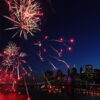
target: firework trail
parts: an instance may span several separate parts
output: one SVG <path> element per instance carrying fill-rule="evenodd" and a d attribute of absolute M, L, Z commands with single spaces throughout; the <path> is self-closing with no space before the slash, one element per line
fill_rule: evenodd
<path fill-rule="evenodd" d="M 43 74 L 43 75 L 47 82 L 50 88 L 52 88 L 51 84 L 46 76 L 46 75 Z"/>
<path fill-rule="evenodd" d="M 65 60 L 61 59 L 63 55 L 63 53 L 65 53 L 67 51 L 71 51 L 72 49 L 72 48 L 70 45 L 69 47 L 67 41 L 63 40 L 65 39 L 60 37 L 59 39 L 50 39 L 49 36 L 45 35 L 47 36 L 43 36 L 43 37 L 38 39 L 38 41 L 36 38 L 36 42 L 34 42 L 33 46 L 34 44 L 34 51 L 36 55 L 37 53 L 37 55 L 42 62 L 46 61 L 52 66 L 54 70 L 58 70 L 58 69 L 55 65 L 55 63 L 54 65 L 52 61 L 53 59 L 56 60 L 58 62 L 60 62 L 64 64 L 68 69 L 69 67 L 69 65 Z M 75 40 L 74 39 L 70 39 L 69 42 L 70 43 L 74 43 Z"/>
<path fill-rule="evenodd" d="M 28 98 L 28 100 L 30 100 L 29 93 L 27 85 L 25 78 L 24 79 L 24 80 L 26 91 Z"/>
<path fill-rule="evenodd" d="M 48 59 L 47 58 L 48 63 L 53 67 L 53 70 L 57 71 L 59 69 Z"/>
<path fill-rule="evenodd" d="M 33 32 L 35 33 L 36 31 L 40 31 L 40 28 L 41 18 L 43 15 L 43 13 L 40 7 L 40 5 L 37 1 L 36 3 L 35 0 L 6 0 L 6 2 L 9 8 L 9 15 L 11 16 L 3 16 L 13 23 L 13 27 L 5 29 L 8 30 L 15 30 L 16 28 L 17 32 L 11 37 L 13 37 L 18 34 L 20 34 L 20 38 L 23 34 L 25 40 L 26 38 L 27 40 L 27 36 L 30 34 L 32 36 L 34 36 Z"/>
<path fill-rule="evenodd" d="M 67 69 L 68 68 L 71 66 L 64 60 L 60 59 L 56 57 L 51 56 L 51 57 L 59 62 L 60 62 L 66 65 Z"/>

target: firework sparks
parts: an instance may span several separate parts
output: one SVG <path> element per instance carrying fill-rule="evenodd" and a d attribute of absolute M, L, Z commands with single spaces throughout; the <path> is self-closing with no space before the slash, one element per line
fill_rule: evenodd
<path fill-rule="evenodd" d="M 10 70 L 13 74 L 15 72 L 17 76 L 17 79 L 20 80 L 26 75 L 30 74 L 32 71 L 32 70 L 30 66 L 28 67 L 27 64 L 26 60 L 24 60 L 24 59 L 26 55 L 26 53 L 22 52 L 20 52 L 20 47 L 17 47 L 15 43 L 11 42 L 10 43 L 9 42 L 7 46 L 4 50 L 4 53 L 3 51 L 1 58 L 2 56 L 2 64 L 7 71 L 9 71 Z M 31 72 L 27 73 L 29 72 L 24 68 L 23 64 L 26 64 L 26 66 L 27 66 L 29 70 Z"/>
<path fill-rule="evenodd" d="M 11 84 L 16 81 L 16 75 L 13 73 L 9 71 L 3 70 L 5 69 L 0 69 L 0 83 L 5 84 Z M 3 78 L 2 79 L 2 77 L 3 77 Z"/>
<path fill-rule="evenodd" d="M 16 91 L 15 86 L 15 85 L 17 82 L 16 77 L 17 79 L 16 73 L 3 69 L 5 68 L 0 68 L 0 84 L 6 84 L 7 85 L 6 88 L 4 88 L 2 86 L 1 89 L 2 91 L 2 88 L 3 88 L 3 91 L 5 92 L 9 92 L 7 91 L 11 92 L 15 92 Z M 9 87 L 9 85 L 12 85 L 12 88 Z"/>
<path fill-rule="evenodd" d="M 72 37 L 69 41 L 70 43 L 74 43 L 75 41 L 74 37 L 73 39 Z"/>
<path fill-rule="evenodd" d="M 66 49 L 68 49 L 68 51 L 72 51 L 72 47 L 70 46 Z"/>
<path fill-rule="evenodd" d="M 39 37 L 39 40 L 35 40 L 37 41 L 33 44 L 34 46 L 34 48 L 36 52 L 35 52 L 42 62 L 46 61 L 52 66 L 54 70 L 58 70 L 58 69 L 55 65 L 54 63 L 53 65 L 52 59 L 53 59 L 64 64 L 68 69 L 69 67 L 69 65 L 65 60 L 61 59 L 61 58 L 66 51 L 71 51 L 72 49 L 72 47 L 69 47 L 67 43 L 69 43 L 63 39 L 65 38 L 60 37 L 62 38 L 56 39 L 50 39 L 49 36 L 45 35 L 47 36 L 43 36 L 41 40 Z M 74 43 L 74 39 L 73 41 L 71 38 L 70 43 Z"/>
<path fill-rule="evenodd" d="M 16 44 L 12 42 L 9 42 L 5 50 L 4 49 L 4 54 L 5 54 L 9 56 L 16 56 L 18 53 L 19 47 L 16 47 Z"/>
<path fill-rule="evenodd" d="M 41 12 L 40 4 L 36 2 L 33 0 L 8 0 L 6 1 L 9 7 L 9 11 L 10 17 L 6 16 L 3 16 L 12 22 L 13 23 L 13 27 L 5 29 L 8 30 L 18 29 L 18 31 L 11 37 L 13 37 L 19 33 L 20 33 L 20 37 L 23 35 L 26 40 L 29 33 L 32 37 L 34 35 L 33 32 L 40 31 L 39 25 L 40 27 L 41 18 L 43 15 L 42 10 Z"/>

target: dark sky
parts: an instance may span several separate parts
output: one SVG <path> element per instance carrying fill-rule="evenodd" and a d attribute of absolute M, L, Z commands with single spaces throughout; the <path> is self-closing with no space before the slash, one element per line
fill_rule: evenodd
<path fill-rule="evenodd" d="M 54 33 L 58 32 L 65 35 L 65 36 L 70 37 L 74 37 L 76 40 L 75 46 L 73 48 L 75 49 L 69 54 L 68 55 L 68 63 L 69 61 L 71 65 L 76 64 L 77 66 L 78 67 L 82 65 L 83 66 L 87 64 L 91 64 L 95 67 L 93 68 L 100 68 L 100 33 L 100 5 L 99 7 L 100 1 L 98 3 L 97 0 L 51 0 L 54 1 L 54 5 L 53 5 L 56 12 L 56 17 L 53 19 L 57 21 L 55 21 L 55 23 L 54 25 L 51 19 L 50 21 L 52 24 L 52 29 L 56 32 Z"/>
<path fill-rule="evenodd" d="M 100 68 L 100 1 L 97 2 L 97 0 L 62 0 L 40 0 L 42 3 L 44 7 L 45 15 L 43 20 L 42 33 L 46 34 L 49 33 L 50 35 L 55 37 L 58 33 L 59 34 L 67 39 L 72 37 L 76 39 L 76 41 L 73 47 L 73 50 L 66 55 L 63 59 L 64 59 L 71 65 L 76 64 L 77 68 L 81 67 L 79 66 L 84 66 L 87 64 L 92 64 L 94 68 Z M 31 66 L 38 70 L 47 69 L 48 69 L 51 67 L 47 65 L 49 64 L 41 64 L 41 62 L 37 61 L 34 62 L 34 58 L 35 60 L 38 58 L 34 57 L 36 58 L 33 57 L 32 48 L 31 49 L 28 47 L 26 46 L 31 46 L 34 39 L 32 38 L 31 38 L 28 40 L 27 41 L 19 38 L 20 37 L 16 37 L 13 39 L 11 39 L 11 37 L 14 31 L 4 31 L 4 28 L 7 28 L 8 24 L 9 26 L 10 24 L 5 18 L 1 17 L 6 14 L 7 15 L 8 14 L 6 5 L 4 4 L 4 0 L 0 0 L 0 46 L 1 50 L 6 45 L 8 41 L 12 41 L 16 42 L 19 46 L 22 46 L 23 50 L 28 53 L 28 61 Z M 55 63 L 63 70 L 65 70 L 64 66 L 63 65 L 59 65 L 59 63 Z"/>

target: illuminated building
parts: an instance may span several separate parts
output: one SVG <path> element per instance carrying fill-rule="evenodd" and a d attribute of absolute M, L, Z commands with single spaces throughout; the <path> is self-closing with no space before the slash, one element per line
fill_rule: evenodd
<path fill-rule="evenodd" d="M 84 73 L 83 72 L 83 68 L 81 66 L 80 68 L 80 74 Z"/>
<path fill-rule="evenodd" d="M 91 65 L 86 65 L 85 67 L 86 71 L 85 72 L 86 80 L 89 82 L 93 82 L 94 74 L 93 70 L 93 66 Z"/>
<path fill-rule="evenodd" d="M 77 86 L 78 84 L 79 86 L 80 80 L 80 76 L 78 72 L 77 74 L 77 69 L 75 63 L 72 69 L 71 76 L 73 85 Z"/>
<path fill-rule="evenodd" d="M 94 69 L 94 77 L 95 83 L 100 85 L 100 69 Z"/>
<path fill-rule="evenodd" d="M 61 81 L 63 77 L 63 74 L 61 70 L 59 70 L 58 69 L 57 74 L 56 78 L 57 76 L 57 81 Z"/>
<path fill-rule="evenodd" d="M 91 65 L 86 65 L 85 67 L 86 69 L 87 74 L 88 73 L 93 72 L 93 66 Z"/>
<path fill-rule="evenodd" d="M 72 69 L 72 74 L 76 74 L 77 72 L 76 66 L 75 63 Z"/>

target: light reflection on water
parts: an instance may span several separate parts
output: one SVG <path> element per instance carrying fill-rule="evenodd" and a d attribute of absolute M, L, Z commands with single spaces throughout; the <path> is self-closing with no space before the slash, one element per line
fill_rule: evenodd
<path fill-rule="evenodd" d="M 42 93 L 35 93 L 37 94 L 32 96 L 32 94 L 30 99 L 27 95 L 15 94 L 17 93 L 6 94 L 0 93 L 0 100 L 100 100 L 100 97 L 91 96 L 87 96 L 79 95 L 81 96 L 76 96 L 68 95 L 70 96 L 66 95 L 64 96 L 58 95 L 45 95 Z"/>
<path fill-rule="evenodd" d="M 9 94 L 4 94 L 0 93 L 0 100 L 31 100 L 29 99 L 28 98 L 26 95 L 15 94 L 17 93 Z"/>

